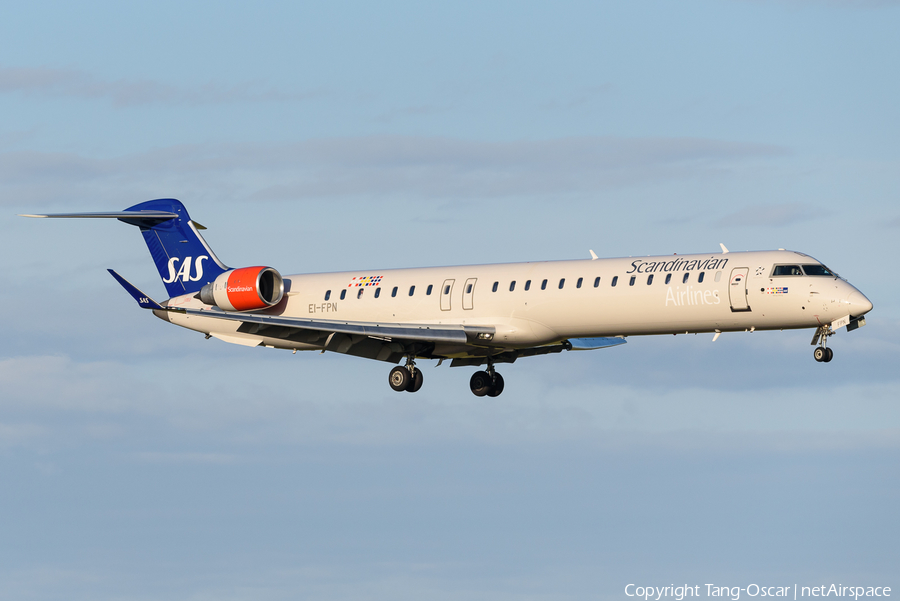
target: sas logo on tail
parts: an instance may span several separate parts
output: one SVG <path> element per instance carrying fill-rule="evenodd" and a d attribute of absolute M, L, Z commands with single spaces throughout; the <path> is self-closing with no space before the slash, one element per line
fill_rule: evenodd
<path fill-rule="evenodd" d="M 205 254 L 197 257 L 195 262 L 191 256 L 186 256 L 176 272 L 176 265 L 181 259 L 178 257 L 171 257 L 168 262 L 168 277 L 163 279 L 163 283 L 172 283 L 177 280 L 181 280 L 182 282 L 199 281 L 203 275 L 203 270 L 202 261 L 210 259 Z M 192 261 L 194 266 L 195 274 L 191 276 L 192 266 Z"/>

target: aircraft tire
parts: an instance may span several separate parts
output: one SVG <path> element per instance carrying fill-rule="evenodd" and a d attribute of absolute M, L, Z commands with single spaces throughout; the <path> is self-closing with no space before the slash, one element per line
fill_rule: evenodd
<path fill-rule="evenodd" d="M 817 347 L 814 352 L 814 357 L 817 362 L 823 362 L 827 354 L 823 347 Z"/>
<path fill-rule="evenodd" d="M 834 355 L 833 351 L 831 348 L 827 348 L 826 351 L 825 357 L 823 360 L 825 363 L 829 362 L 833 359 L 833 355 Z"/>
<path fill-rule="evenodd" d="M 424 378 L 423 376 L 422 369 L 415 369 L 415 374 L 411 376 L 409 384 L 406 390 L 412 393 L 416 392 L 422 387 Z"/>
<path fill-rule="evenodd" d="M 488 393 L 488 396 L 492 397 L 496 397 L 500 395 L 504 388 L 504 382 L 503 378 L 499 373 L 495 373 L 492 387 Z"/>
<path fill-rule="evenodd" d="M 410 385 L 411 377 L 409 370 L 401 366 L 397 366 L 390 371 L 389 378 L 389 383 L 392 389 L 398 392 L 406 391 Z"/>
<path fill-rule="evenodd" d="M 470 379 L 470 390 L 477 396 L 482 397 L 489 393 L 492 387 L 492 383 L 490 375 L 484 371 L 476 371 Z"/>

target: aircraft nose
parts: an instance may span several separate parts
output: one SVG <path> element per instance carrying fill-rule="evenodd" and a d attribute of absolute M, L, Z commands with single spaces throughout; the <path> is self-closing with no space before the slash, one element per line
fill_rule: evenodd
<path fill-rule="evenodd" d="M 859 291 L 854 291 L 849 295 L 848 300 L 850 307 L 850 312 L 853 317 L 858 317 L 867 313 L 873 309 L 873 305 L 869 299 Z"/>

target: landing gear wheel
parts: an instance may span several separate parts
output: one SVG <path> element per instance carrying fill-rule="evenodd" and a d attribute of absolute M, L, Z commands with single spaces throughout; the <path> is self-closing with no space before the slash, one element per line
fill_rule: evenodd
<path fill-rule="evenodd" d="M 424 378 L 421 369 L 415 369 L 415 373 L 411 376 L 409 384 L 406 390 L 411 393 L 416 392 L 422 387 Z"/>
<path fill-rule="evenodd" d="M 502 392 L 504 388 L 504 381 L 502 377 L 498 372 L 494 374 L 493 384 L 490 390 L 487 395 L 491 397 L 495 397 L 499 396 Z"/>
<path fill-rule="evenodd" d="M 470 379 L 470 388 L 474 395 L 479 396 L 479 397 L 487 395 L 492 389 L 492 378 L 486 371 L 476 371 Z"/>
<path fill-rule="evenodd" d="M 833 358 L 833 354 L 834 356 L 833 350 L 830 348 L 826 348 L 826 352 L 823 361 L 827 363 L 828 362 L 830 362 Z"/>
<path fill-rule="evenodd" d="M 814 357 L 817 362 L 822 362 L 826 360 L 827 353 L 825 347 L 817 347 L 814 352 Z"/>
<path fill-rule="evenodd" d="M 412 380 L 411 375 L 408 369 L 401 366 L 397 366 L 390 371 L 389 378 L 389 383 L 392 389 L 398 392 L 406 391 L 408 388 Z"/>

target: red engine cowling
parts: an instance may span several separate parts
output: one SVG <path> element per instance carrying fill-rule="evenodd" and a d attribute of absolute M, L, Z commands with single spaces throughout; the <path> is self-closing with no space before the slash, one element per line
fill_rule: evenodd
<path fill-rule="evenodd" d="M 263 309 L 276 305 L 282 300 L 284 292 L 284 282 L 278 271 L 270 267 L 257 266 L 230 270 L 221 274 L 212 282 L 202 287 L 199 293 L 200 300 L 206 304 L 213 305 L 225 310 L 246 311 Z"/>

